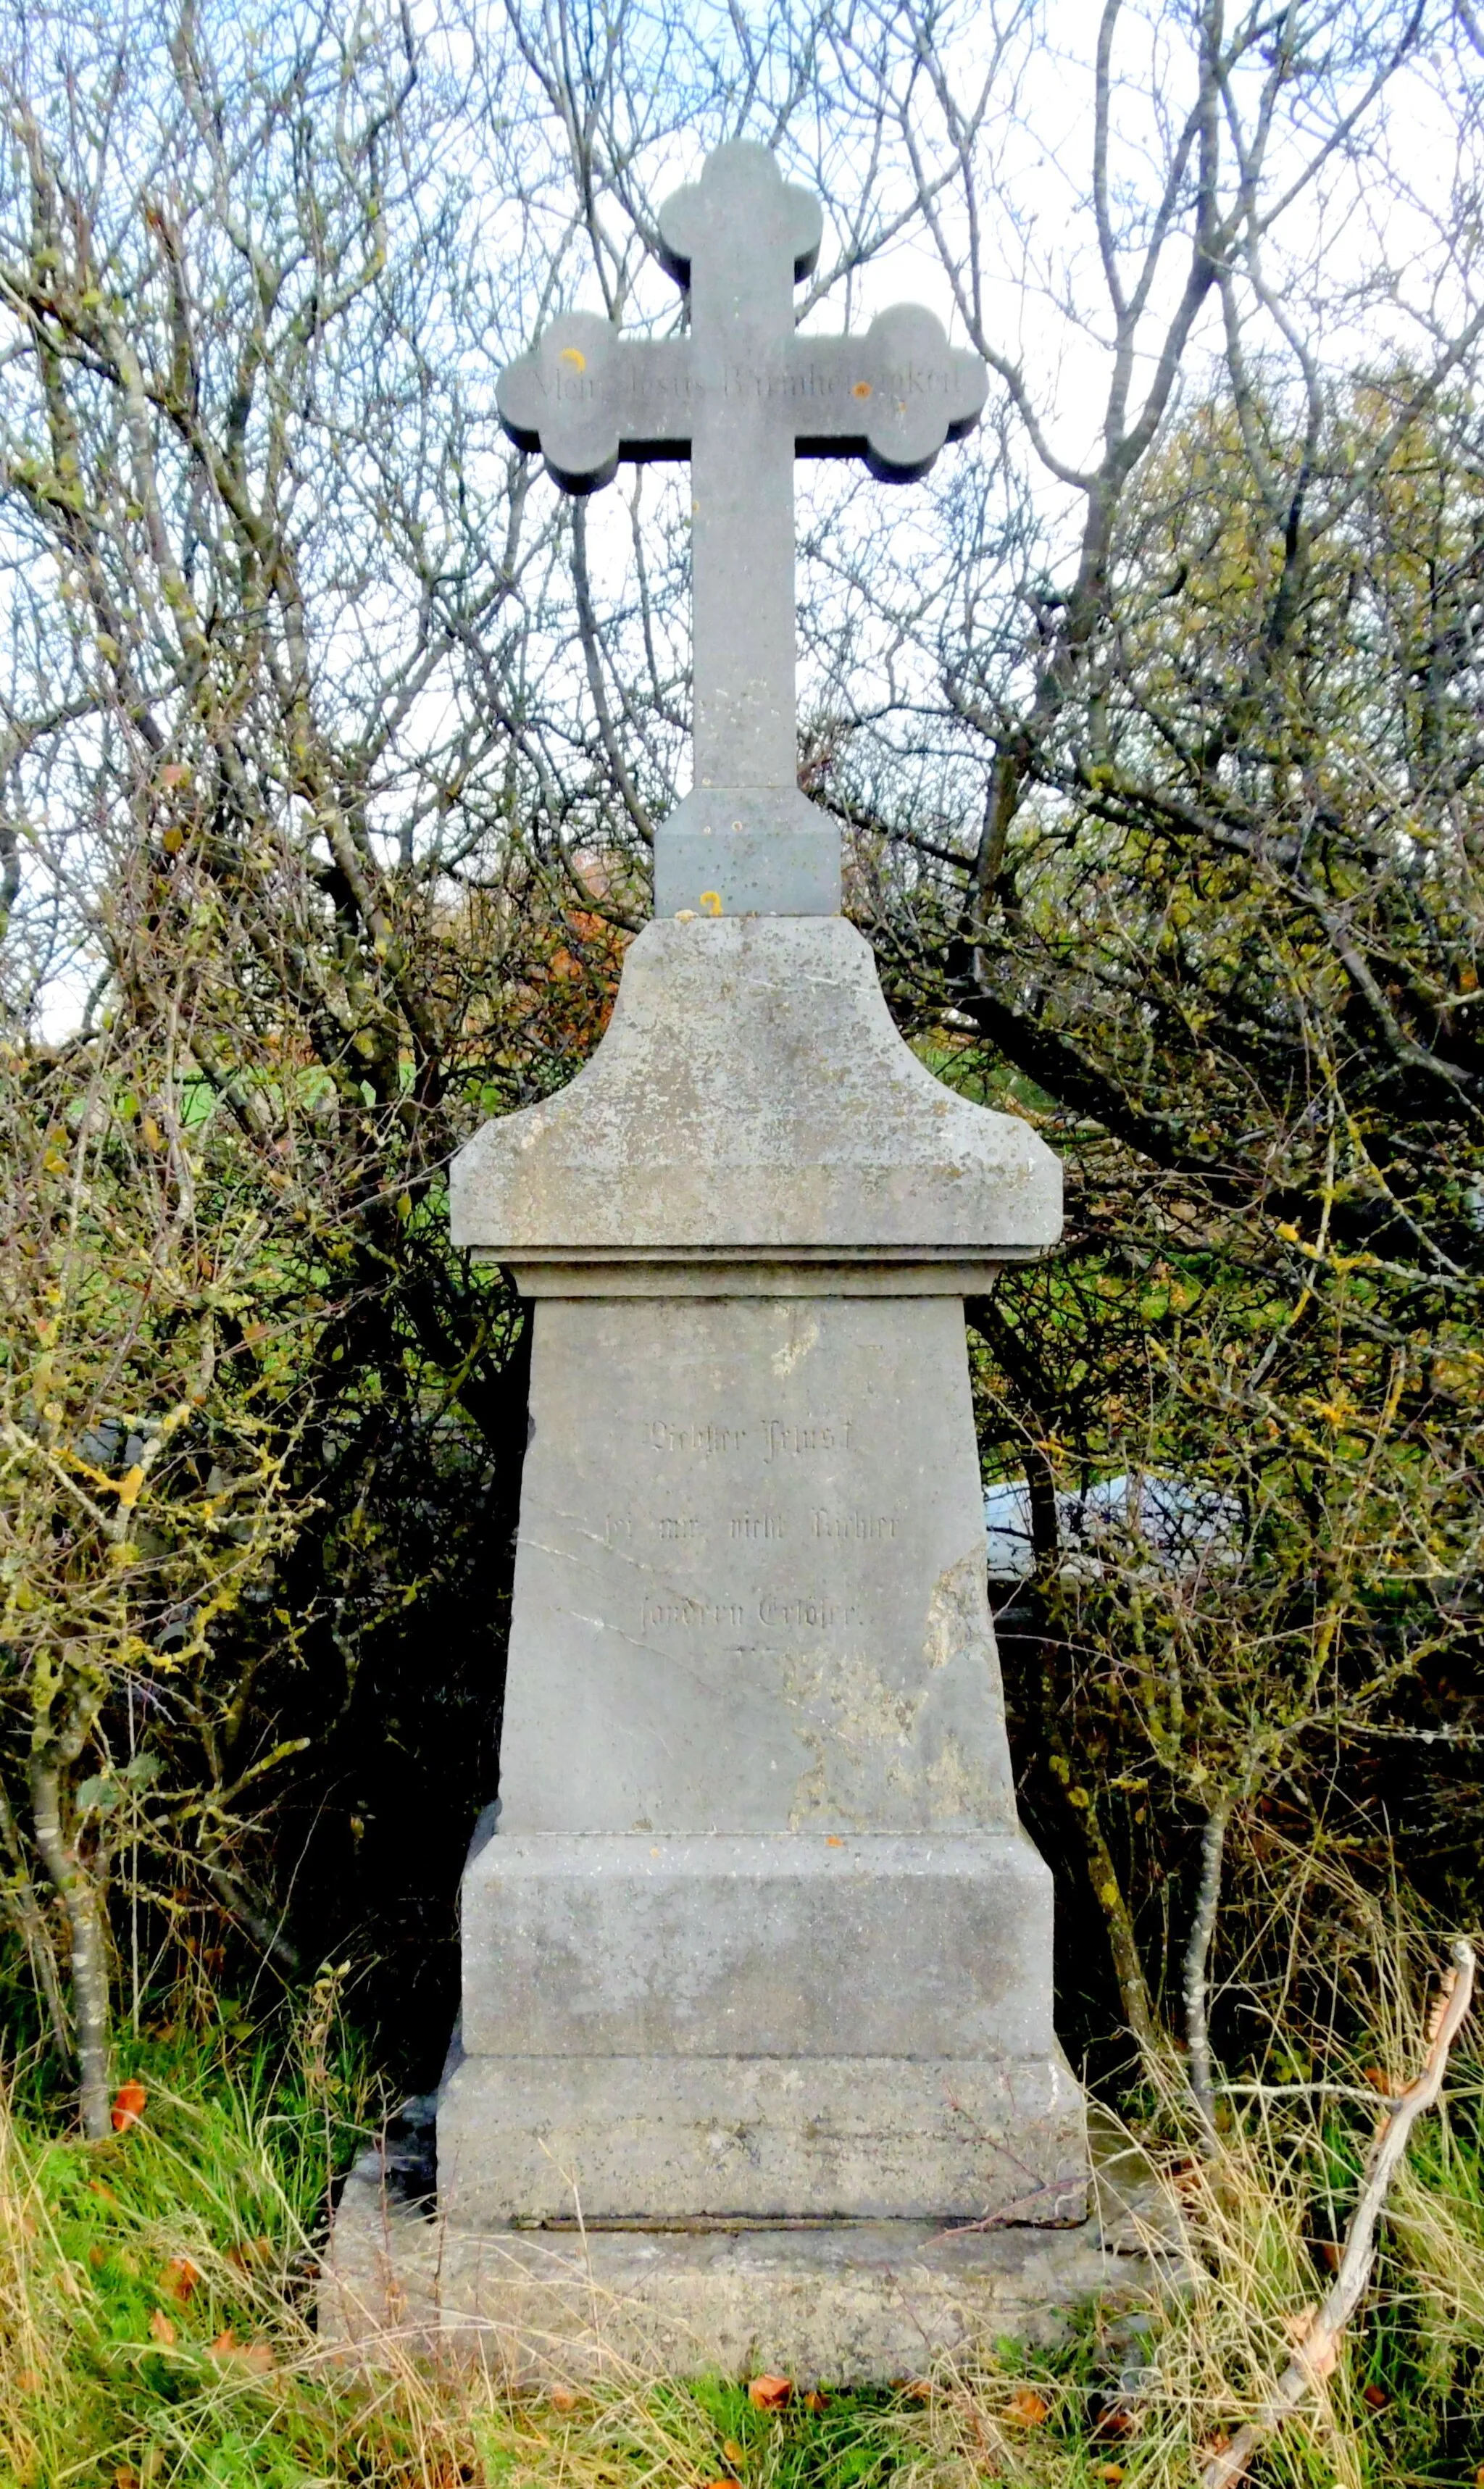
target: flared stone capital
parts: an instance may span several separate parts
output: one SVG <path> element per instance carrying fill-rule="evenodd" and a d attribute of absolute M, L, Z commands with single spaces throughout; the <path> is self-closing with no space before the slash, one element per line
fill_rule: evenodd
<path fill-rule="evenodd" d="M 976 1106 L 944 1086 L 918 1061 L 890 1019 L 868 943 L 842 918 L 654 921 L 631 946 L 611 1028 L 590 1064 L 556 1098 L 484 1125 L 452 1162 L 452 1231 L 455 1244 L 515 1266 L 819 1262 L 943 1269 L 949 1291 L 961 1293 L 965 1269 L 1041 1254 L 1061 1233 L 1060 1162 L 1024 1120 Z"/>

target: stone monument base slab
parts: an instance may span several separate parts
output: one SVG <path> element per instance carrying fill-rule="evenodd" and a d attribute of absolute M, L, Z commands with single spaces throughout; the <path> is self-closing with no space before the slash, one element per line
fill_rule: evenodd
<path fill-rule="evenodd" d="M 366 2154 L 342 2191 L 319 2297 L 320 2337 L 345 2361 L 372 2368 L 414 2357 L 475 2362 L 509 2389 L 629 2380 L 641 2374 L 785 2374 L 801 2388 L 917 2377 L 944 2356 L 967 2359 L 1001 2336 L 1042 2345 L 1066 2337 L 1075 2311 L 1092 2301 L 1124 2307 L 1180 2280 L 1184 2270 L 1178 2219 L 1147 2162 L 1122 2134 L 1094 2121 L 1094 2217 L 1074 2226 L 944 2230 L 941 2223 L 904 2220 L 631 2228 L 467 2230 L 400 2196 L 382 2155 Z"/>

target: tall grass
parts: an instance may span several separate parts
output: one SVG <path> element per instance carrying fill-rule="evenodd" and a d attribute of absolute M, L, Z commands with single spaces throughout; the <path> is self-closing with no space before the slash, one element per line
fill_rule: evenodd
<path fill-rule="evenodd" d="M 1178 2067 L 1153 2064 L 1130 2114 L 1185 2225 L 1179 2286 L 1077 2316 L 1061 2350 L 1034 2356 L 1002 2341 L 886 2389 L 796 2394 L 781 2413 L 756 2409 L 743 2382 L 614 2374 L 601 2388 L 511 2397 L 475 2373 L 400 2360 L 375 2376 L 338 2367 L 313 2331 L 313 2286 L 330 2178 L 379 2114 L 376 2093 L 355 2049 L 331 2028 L 323 1988 L 275 2040 L 177 2025 L 140 2043 L 131 2066 L 147 2096 L 139 2121 L 100 2144 L 75 2140 L 34 2080 L 15 2079 L 0 2114 L 0 2480 L 18 2489 L 310 2489 L 310 2484 L 405 2484 L 405 2489 L 642 2489 L 735 2481 L 743 2489 L 853 2489 L 1003 2480 L 1036 2489 L 1189 2489 L 1206 2455 L 1239 2425 L 1286 2360 L 1306 2308 L 1323 2295 L 1384 2086 L 1416 2063 L 1432 1951 L 1384 1913 L 1370 1911 L 1365 2017 L 1301 2009 L 1294 1986 L 1256 2085 L 1223 2098 L 1219 2153 L 1200 2160 Z M 1456 2059 L 1442 2111 L 1421 2127 L 1392 2197 L 1374 2288 L 1326 2390 L 1265 2455 L 1254 2477 L 1276 2489 L 1460 2489 L 1484 2466 L 1484 2084 L 1476 2061 Z"/>

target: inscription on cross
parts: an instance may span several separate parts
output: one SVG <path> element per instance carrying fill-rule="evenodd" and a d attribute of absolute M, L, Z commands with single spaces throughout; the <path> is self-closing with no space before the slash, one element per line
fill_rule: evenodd
<path fill-rule="evenodd" d="M 689 294 L 690 334 L 671 341 L 629 340 L 596 314 L 565 314 L 499 377 L 498 403 L 505 429 L 521 447 L 539 452 L 563 490 L 585 495 L 610 482 L 620 461 L 691 460 L 693 515 L 694 787 L 656 833 L 655 913 L 834 914 L 840 905 L 839 832 L 800 792 L 796 780 L 793 459 L 862 456 L 879 477 L 905 481 L 925 473 L 945 443 L 973 429 L 988 382 L 982 358 L 952 347 L 934 315 L 912 304 L 886 309 L 862 335 L 811 336 L 795 330 L 792 289 L 813 269 L 823 231 L 818 200 L 785 180 L 767 148 L 735 141 L 707 157 L 699 182 L 671 195 L 658 220 L 667 267 Z"/>

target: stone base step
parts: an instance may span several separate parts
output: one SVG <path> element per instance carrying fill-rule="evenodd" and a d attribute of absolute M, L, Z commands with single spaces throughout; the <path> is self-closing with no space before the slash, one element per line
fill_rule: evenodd
<path fill-rule="evenodd" d="M 972 2219 L 1013 2205 L 1033 2220 L 1074 2221 L 1085 2215 L 1087 2168 L 1082 2094 L 1061 2054 L 962 2060 L 870 2057 L 464 2057 L 450 2068 L 438 2103 L 439 2197 L 462 2228 L 573 2217 L 587 2221 L 697 2217 Z"/>
<path fill-rule="evenodd" d="M 319 2296 L 320 2333 L 348 2362 L 370 2367 L 436 2354 L 478 2362 L 509 2389 L 664 2374 L 785 2374 L 802 2387 L 920 2376 L 941 2355 L 968 2358 L 1002 2335 L 1042 2345 L 1065 2337 L 1076 2310 L 1094 2299 L 1125 2306 L 1181 2279 L 1184 2269 L 1177 2216 L 1148 2166 L 1120 2135 L 1095 2131 L 1094 2217 L 1074 2227 L 944 2231 L 940 2222 L 890 2221 L 655 2229 L 468 2231 L 398 2196 L 377 2153 L 360 2161 L 342 2193 Z"/>

